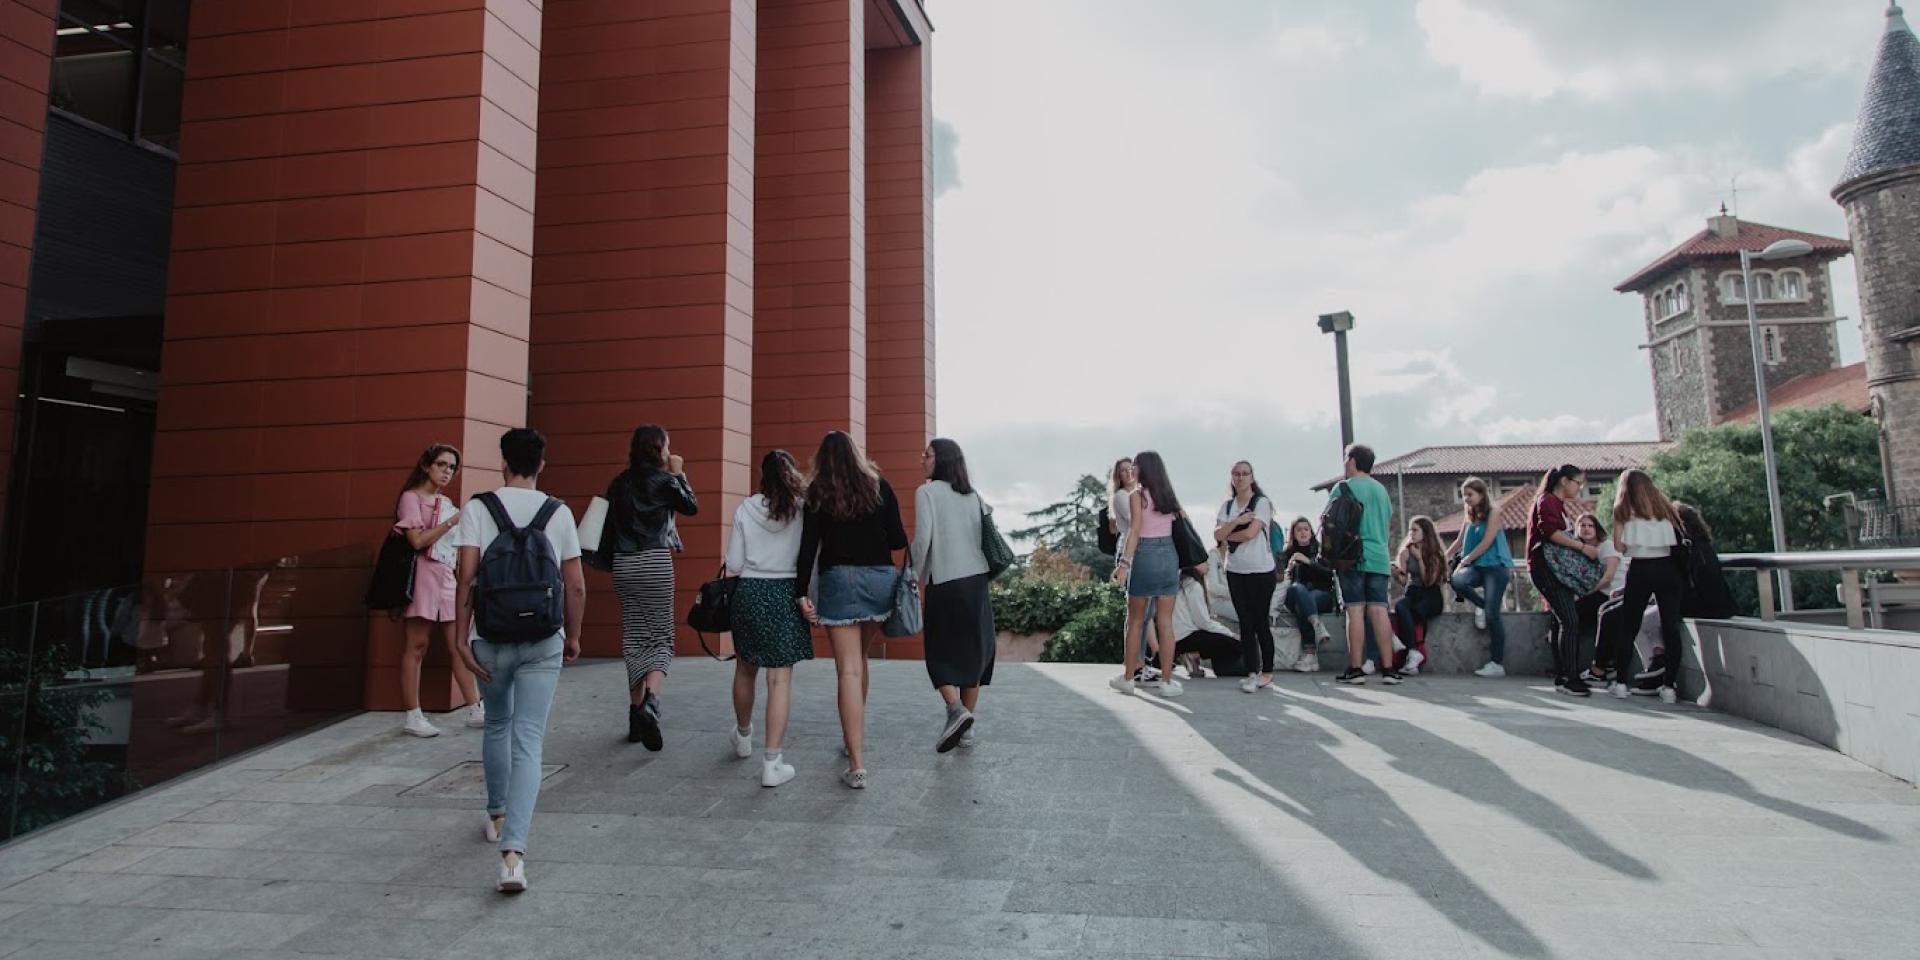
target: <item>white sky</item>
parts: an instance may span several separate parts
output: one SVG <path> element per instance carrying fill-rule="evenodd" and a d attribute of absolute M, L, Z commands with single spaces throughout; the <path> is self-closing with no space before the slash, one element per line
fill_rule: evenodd
<path fill-rule="evenodd" d="M 1388 457 L 1427 443 L 1650 438 L 1654 432 L 1638 298 L 1611 292 L 1613 285 L 1704 224 L 1737 181 L 1743 218 L 1845 236 L 1844 217 L 1827 195 L 1840 169 L 1885 6 L 1876 0 L 946 0 L 929 4 L 936 27 L 938 429 L 966 447 L 976 479 L 1002 509 L 1025 510 L 1063 494 L 1075 477 L 1149 446 L 1167 455 L 1188 505 L 1217 506 L 1231 461 L 1246 457 L 1283 510 L 1317 510 L 1309 485 L 1338 471 L 1332 341 L 1314 329 L 1318 313 L 1353 310 L 1358 438 Z M 1839 314 L 1858 314 L 1850 259 L 1833 268 Z M 1861 356 L 1857 327 L 1842 324 L 1843 362 Z"/>

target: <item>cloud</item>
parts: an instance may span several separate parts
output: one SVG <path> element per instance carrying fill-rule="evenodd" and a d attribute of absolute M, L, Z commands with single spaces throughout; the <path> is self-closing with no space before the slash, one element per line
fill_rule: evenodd
<path fill-rule="evenodd" d="M 1270 50 L 1277 59 L 1289 64 L 1321 64 L 1339 60 L 1362 40 L 1357 31 L 1349 27 L 1326 24 L 1298 24 L 1276 28 L 1270 43 Z"/>
<path fill-rule="evenodd" d="M 1466 84 L 1485 97 L 1541 101 L 1564 94 L 1596 102 L 1633 92 L 1684 91 L 1735 91 L 1760 81 L 1796 74 L 1852 74 L 1871 54 L 1880 12 L 1871 3 L 1810 3 L 1803 0 L 1748 0 L 1736 5 L 1630 0 L 1419 0 L 1414 11 L 1430 60 L 1456 71 Z"/>
<path fill-rule="evenodd" d="M 1657 439 L 1659 434 L 1656 417 L 1651 410 L 1621 420 L 1607 430 L 1604 439 L 1610 442 L 1639 441 Z"/>

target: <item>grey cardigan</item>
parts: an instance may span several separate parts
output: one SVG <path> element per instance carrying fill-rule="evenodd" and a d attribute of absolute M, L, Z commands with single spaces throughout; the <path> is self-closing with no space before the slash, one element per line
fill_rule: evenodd
<path fill-rule="evenodd" d="M 912 560 L 919 575 L 933 585 L 987 573 L 988 565 L 981 546 L 982 511 L 984 506 L 977 493 L 957 494 L 946 481 L 928 481 L 919 487 L 915 499 L 915 528 L 910 548 Z"/>

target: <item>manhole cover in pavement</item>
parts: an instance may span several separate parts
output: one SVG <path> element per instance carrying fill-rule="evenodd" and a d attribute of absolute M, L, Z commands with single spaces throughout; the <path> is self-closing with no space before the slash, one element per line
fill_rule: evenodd
<path fill-rule="evenodd" d="M 400 796 L 409 797 L 486 800 L 483 763 L 475 761 L 466 761 L 458 764 L 424 782 L 401 792 Z M 565 768 L 565 764 L 542 764 L 542 782 L 549 780 Z"/>

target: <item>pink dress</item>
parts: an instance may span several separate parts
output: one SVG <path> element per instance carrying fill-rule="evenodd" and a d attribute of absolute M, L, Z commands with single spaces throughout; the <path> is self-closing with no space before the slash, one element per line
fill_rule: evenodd
<path fill-rule="evenodd" d="M 454 531 L 450 530 L 432 546 L 416 554 L 413 599 L 402 615 L 406 618 L 417 618 L 435 622 L 452 622 L 455 618 L 455 575 L 451 561 Z M 395 528 L 401 530 L 428 529 L 439 524 L 453 508 L 451 501 L 443 496 L 428 497 L 409 491 L 401 495 L 398 505 Z"/>

